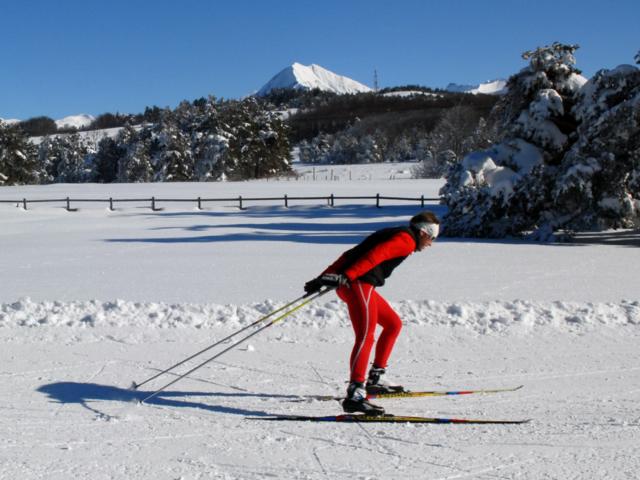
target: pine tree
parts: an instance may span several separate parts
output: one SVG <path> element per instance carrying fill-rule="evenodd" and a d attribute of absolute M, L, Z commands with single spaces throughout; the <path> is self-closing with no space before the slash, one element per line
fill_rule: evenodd
<path fill-rule="evenodd" d="M 183 102 L 174 112 L 167 112 L 162 116 L 161 120 L 150 129 L 150 141 L 148 145 L 148 153 L 153 170 L 153 181 L 161 182 L 168 181 L 187 181 L 191 179 L 193 170 L 192 159 L 189 141 L 190 115 L 190 106 L 187 102 Z"/>
<path fill-rule="evenodd" d="M 117 181 L 118 166 L 120 159 L 124 157 L 125 153 L 125 149 L 120 146 L 115 140 L 109 137 L 103 137 L 98 144 L 98 150 L 94 162 L 94 171 L 93 180 L 99 183 L 111 183 Z"/>
<path fill-rule="evenodd" d="M 142 128 L 139 132 L 132 126 L 128 124 L 119 133 L 117 140 L 126 153 L 119 160 L 117 178 L 119 182 L 149 182 L 153 179 L 154 170 L 151 162 L 152 136 L 152 130 L 148 127 Z"/>
<path fill-rule="evenodd" d="M 498 142 L 486 150 L 472 152 L 447 173 L 447 183 L 440 192 L 449 207 L 445 231 L 448 235 L 500 237 L 538 229 L 550 202 L 550 181 L 556 173 L 556 168 L 570 146 L 570 137 L 574 134 L 577 123 L 571 112 L 578 90 L 586 80 L 580 76 L 573 55 L 578 46 L 555 43 L 523 54 L 523 58 L 529 61 L 529 66 L 510 78 L 507 84 L 508 92 L 495 106 L 490 117 Z"/>
<path fill-rule="evenodd" d="M 556 219 L 560 219 L 565 228 L 580 229 L 630 228 L 636 225 L 640 216 L 640 189 L 637 181 L 640 175 L 640 69 L 630 65 L 623 65 L 611 70 L 600 70 L 581 90 L 573 110 L 579 123 L 578 139 L 562 161 L 552 194 Z"/>
<path fill-rule="evenodd" d="M 87 158 L 90 152 L 88 148 L 82 141 L 78 133 L 67 135 L 59 135 L 50 139 L 42 144 L 41 153 L 47 157 L 47 173 L 50 181 L 58 183 L 78 183 L 87 181 L 90 177 L 90 168 L 87 163 Z"/>
<path fill-rule="evenodd" d="M 223 128 L 220 118 L 219 106 L 214 97 L 209 97 L 205 102 L 197 106 L 194 123 L 194 129 L 191 134 L 191 145 L 194 161 L 194 179 L 200 181 L 213 181 L 226 179 L 226 166 L 229 153 L 229 135 Z"/>
<path fill-rule="evenodd" d="M 533 238 L 548 239 L 558 230 L 617 228 L 637 226 L 640 212 L 640 69 L 625 64 L 612 70 L 600 70 L 588 82 L 579 75 L 573 55 L 577 46 L 556 44 L 523 54 L 530 62 L 529 67 L 509 79 L 509 92 L 492 113 L 496 136 L 502 140 L 488 149 L 471 153 L 449 172 L 446 185 L 441 191 L 449 208 L 445 231 L 449 235 L 484 236 L 500 237 L 511 234 L 530 234 Z"/>
<path fill-rule="evenodd" d="M 223 122 L 227 127 L 229 134 L 229 152 L 227 164 L 227 171 L 230 178 L 235 179 L 252 179 L 263 178 L 291 171 L 290 160 L 290 148 L 287 128 L 283 121 L 274 113 L 261 107 L 255 98 L 249 98 L 239 102 L 229 102 L 222 110 Z"/>
<path fill-rule="evenodd" d="M 0 120 L 0 185 L 11 185 L 32 184 L 39 183 L 44 175 L 41 167 L 38 161 L 37 152 L 35 147 L 21 129 L 16 125 L 8 125 Z"/>

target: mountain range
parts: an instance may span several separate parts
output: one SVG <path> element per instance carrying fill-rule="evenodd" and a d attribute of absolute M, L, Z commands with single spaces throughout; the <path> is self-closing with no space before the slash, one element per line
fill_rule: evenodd
<path fill-rule="evenodd" d="M 342 76 L 315 64 L 306 66 L 296 62 L 281 71 L 273 77 L 257 92 L 257 96 L 263 96 L 275 89 L 288 89 L 305 90 L 318 89 L 339 94 L 348 94 L 374 91 L 369 87 L 348 77 Z M 474 85 L 462 85 L 451 83 L 444 89 L 451 92 L 493 94 L 503 94 L 506 90 L 506 80 L 498 79 Z"/>
<path fill-rule="evenodd" d="M 256 96 L 263 96 L 275 89 L 286 89 L 307 90 L 318 89 L 339 94 L 352 94 L 373 91 L 370 87 L 348 77 L 340 75 L 315 64 L 305 65 L 296 62 L 282 70 L 274 76 L 261 88 L 257 91 Z M 492 94 L 503 94 L 506 90 L 506 80 L 498 79 L 475 85 L 462 85 L 451 83 L 444 90 L 454 92 Z M 59 129 L 72 127 L 79 128 L 87 126 L 96 118 L 91 115 L 81 114 L 64 117 L 55 121 Z M 20 121 L 16 119 L 1 119 L 0 120 L 9 123 L 16 123 Z"/>

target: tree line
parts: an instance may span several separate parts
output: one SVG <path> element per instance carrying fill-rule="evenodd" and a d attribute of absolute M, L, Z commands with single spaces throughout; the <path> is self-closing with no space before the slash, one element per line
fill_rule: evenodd
<path fill-rule="evenodd" d="M 78 134 L 46 136 L 38 145 L 33 144 L 19 125 L 0 124 L 0 184 L 27 184 L 61 182 L 100 182 L 203 181 L 232 180 L 261 178 L 291 171 L 288 128 L 276 112 L 266 109 L 254 98 L 237 101 L 219 101 L 211 97 L 190 102 L 182 102 L 175 110 L 165 109 L 156 112 L 155 122 L 136 125 L 127 123 L 114 138 L 106 136 L 95 143 L 90 136 Z"/>

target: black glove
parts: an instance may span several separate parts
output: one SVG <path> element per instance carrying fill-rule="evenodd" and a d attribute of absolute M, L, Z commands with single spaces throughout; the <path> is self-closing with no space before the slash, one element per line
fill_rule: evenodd
<path fill-rule="evenodd" d="M 336 274 L 328 273 L 320 276 L 306 283 L 304 287 L 305 292 L 309 295 L 317 292 L 324 286 L 334 288 L 341 286 L 349 286 L 349 280 L 345 275 L 341 274 Z"/>
<path fill-rule="evenodd" d="M 320 280 L 320 276 L 305 283 L 304 288 L 304 290 L 308 296 L 309 295 L 319 292 L 323 285 Z"/>

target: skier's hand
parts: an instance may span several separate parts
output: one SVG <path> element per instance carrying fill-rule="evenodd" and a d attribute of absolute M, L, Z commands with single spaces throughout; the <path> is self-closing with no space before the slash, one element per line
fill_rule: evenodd
<path fill-rule="evenodd" d="M 342 274 L 336 274 L 328 273 L 320 276 L 320 281 L 323 286 L 333 287 L 348 286 L 350 285 L 348 278 Z"/>
<path fill-rule="evenodd" d="M 323 285 L 320 280 L 320 276 L 305 283 L 304 288 L 304 290 L 308 296 L 309 295 L 316 293 L 321 289 Z"/>
<path fill-rule="evenodd" d="M 348 279 L 345 275 L 341 274 L 324 274 L 305 283 L 304 288 L 307 295 L 310 295 L 319 292 L 323 286 L 329 287 L 336 288 L 340 286 L 349 286 L 350 284 Z"/>

